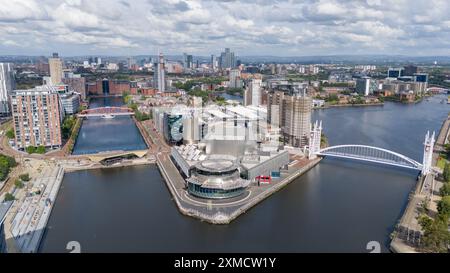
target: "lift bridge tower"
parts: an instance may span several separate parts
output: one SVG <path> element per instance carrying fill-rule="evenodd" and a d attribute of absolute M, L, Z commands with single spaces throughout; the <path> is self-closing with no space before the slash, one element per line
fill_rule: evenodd
<path fill-rule="evenodd" d="M 423 159 L 422 170 L 422 175 L 426 175 L 431 172 L 433 151 L 435 142 L 435 133 L 434 131 L 430 137 L 430 132 L 428 131 L 425 137 L 424 148 Z"/>
<path fill-rule="evenodd" d="M 307 149 L 307 154 L 309 159 L 313 159 L 317 157 L 317 155 L 320 151 L 321 138 L 322 130 L 322 121 L 317 121 L 313 124 L 311 124 L 311 132 L 309 140 L 309 145 Z"/>

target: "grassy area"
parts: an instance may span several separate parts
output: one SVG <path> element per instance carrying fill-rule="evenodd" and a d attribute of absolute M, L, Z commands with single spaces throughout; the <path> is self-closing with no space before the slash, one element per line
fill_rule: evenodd
<path fill-rule="evenodd" d="M 445 166 L 446 162 L 447 161 L 443 158 L 439 158 L 437 162 L 437 167 L 443 170 Z"/>

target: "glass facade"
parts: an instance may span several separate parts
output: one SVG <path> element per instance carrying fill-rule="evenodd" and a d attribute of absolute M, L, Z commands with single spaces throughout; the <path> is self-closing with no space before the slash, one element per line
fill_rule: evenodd
<path fill-rule="evenodd" d="M 174 115 L 165 113 L 163 122 L 164 124 L 164 135 L 165 139 L 167 142 L 175 144 L 180 143 L 183 141 L 183 130 L 182 115 Z"/>
<path fill-rule="evenodd" d="M 245 188 L 237 188 L 228 190 L 218 189 L 208 188 L 204 188 L 199 185 L 191 183 L 188 183 L 188 192 L 193 195 L 198 197 L 210 199 L 219 199 L 230 198 L 238 196 L 245 192 Z"/>

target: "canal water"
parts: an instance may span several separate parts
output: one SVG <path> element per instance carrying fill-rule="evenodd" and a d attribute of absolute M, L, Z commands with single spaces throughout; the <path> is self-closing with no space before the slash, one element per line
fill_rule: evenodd
<path fill-rule="evenodd" d="M 140 166 L 124 168 L 84 171 L 66 174 L 41 245 L 41 252 L 68 252 L 65 245 L 70 241 L 79 241 L 82 252 L 328 252 L 368 252 L 365 247 L 369 241 L 380 241 L 383 253 L 388 251 L 389 236 L 407 204 L 408 195 L 415 185 L 417 172 L 413 171 L 364 163 L 326 158 L 312 170 L 235 220 L 229 225 L 219 226 L 208 224 L 180 214 L 155 166 Z M 427 130 L 438 130 L 450 109 L 447 104 L 441 104 L 442 96 L 436 96 L 415 105 L 388 103 L 381 107 L 335 108 L 314 111 L 313 119 L 322 119 L 325 133 L 331 145 L 344 144 L 365 144 L 391 149 L 421 162 L 424 136 Z"/>
<path fill-rule="evenodd" d="M 243 102 L 243 98 L 242 96 L 227 94 L 229 93 L 223 93 L 219 96 L 223 97 L 226 100 L 235 100 L 233 101 Z"/>
<path fill-rule="evenodd" d="M 125 116 L 117 116 L 111 119 L 106 119 L 99 117 L 91 117 L 84 120 L 75 144 L 73 153 L 74 155 L 89 154 L 101 152 L 122 150 L 126 151 L 147 149 L 146 144 L 132 118 Z M 94 108 L 108 106 L 123 106 L 123 101 L 121 97 L 106 97 L 104 98 L 99 98 L 91 99 L 89 106 L 90 108 Z"/>

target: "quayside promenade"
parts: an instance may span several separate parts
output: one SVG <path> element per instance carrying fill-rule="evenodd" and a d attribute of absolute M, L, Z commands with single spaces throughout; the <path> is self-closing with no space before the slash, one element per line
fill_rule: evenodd
<path fill-rule="evenodd" d="M 295 179 L 309 170 L 319 163 L 322 158 L 317 158 L 313 160 L 308 160 L 298 161 L 296 164 L 289 166 L 288 170 L 281 173 L 281 177 L 273 179 L 270 184 L 263 184 L 259 185 L 251 184 L 245 193 L 237 197 L 224 200 L 208 200 L 194 197 L 188 194 L 185 188 L 185 181 L 169 157 L 167 153 L 158 153 L 156 161 L 160 171 L 174 200 L 180 212 L 185 215 L 197 218 L 212 224 L 228 224 L 236 218 L 284 187 Z"/>
<path fill-rule="evenodd" d="M 437 137 L 433 152 L 432 165 L 433 171 L 426 175 L 419 178 L 415 188 L 410 194 L 407 206 L 395 229 L 390 246 L 391 251 L 398 253 L 417 253 L 421 243 L 423 232 L 418 220 L 425 204 L 428 204 L 428 210 L 433 213 L 437 213 L 437 204 L 440 199 L 439 190 L 442 185 L 442 183 L 434 178 L 443 171 L 437 167 L 439 154 L 444 150 L 444 145 L 449 143 L 448 139 L 450 134 L 450 116 L 449 114 L 442 124 L 440 131 Z"/>

